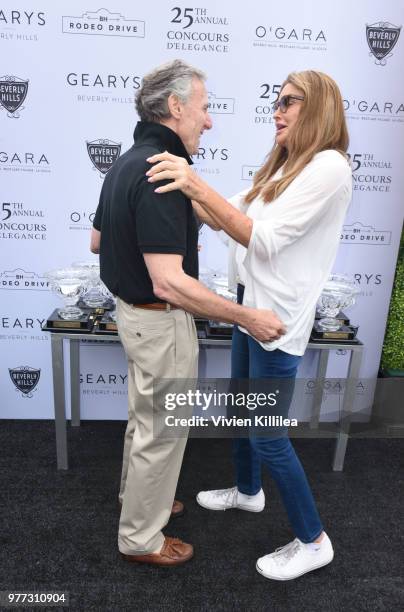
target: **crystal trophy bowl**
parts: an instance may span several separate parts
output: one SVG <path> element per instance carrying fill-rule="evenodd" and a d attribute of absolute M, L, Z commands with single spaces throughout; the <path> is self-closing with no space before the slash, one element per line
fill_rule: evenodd
<path fill-rule="evenodd" d="M 354 280 L 346 275 L 340 274 L 333 274 L 328 280 L 322 292 L 318 301 L 318 312 L 322 317 L 319 321 L 318 325 L 321 330 L 334 332 L 340 330 L 342 325 L 337 316 L 341 311 L 351 306 L 355 303 L 355 297 L 358 291 L 354 284 Z"/>
<path fill-rule="evenodd" d="M 79 319 L 83 316 L 83 311 L 76 305 L 80 297 L 87 287 L 88 279 L 88 273 L 74 268 L 67 268 L 48 272 L 44 276 L 49 279 L 53 291 L 63 300 L 64 306 L 56 311 L 61 319 L 71 321 Z"/>
<path fill-rule="evenodd" d="M 73 269 L 84 270 L 88 276 L 88 290 L 82 295 L 82 300 L 85 305 L 91 308 L 99 308 L 103 307 L 106 301 L 106 297 L 103 293 L 102 286 L 102 282 L 100 278 L 100 267 L 98 262 L 92 261 L 79 261 L 72 264 Z"/>

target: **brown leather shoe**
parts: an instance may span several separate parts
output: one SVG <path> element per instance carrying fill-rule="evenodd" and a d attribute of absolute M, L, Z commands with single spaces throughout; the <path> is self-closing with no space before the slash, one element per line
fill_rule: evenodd
<path fill-rule="evenodd" d="M 129 555 L 121 553 L 123 559 L 130 562 L 143 563 L 161 566 L 176 566 L 184 563 L 190 560 L 193 556 L 193 546 L 178 539 L 166 536 L 162 549 L 159 553 L 153 553 L 142 555 Z"/>
<path fill-rule="evenodd" d="M 170 518 L 170 519 L 179 517 L 183 515 L 185 511 L 185 508 L 183 503 L 177 500 L 174 500 L 172 507 Z M 118 499 L 120 508 L 122 505 L 121 501 L 119 500 Z"/>

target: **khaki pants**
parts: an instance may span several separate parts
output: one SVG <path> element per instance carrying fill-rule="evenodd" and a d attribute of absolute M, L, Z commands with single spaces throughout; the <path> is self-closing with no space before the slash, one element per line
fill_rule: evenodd
<path fill-rule="evenodd" d="M 169 312 L 136 308 L 117 298 L 117 321 L 119 334 L 128 360 L 128 422 L 125 435 L 121 484 L 119 496 L 122 503 L 118 540 L 119 550 L 125 554 L 143 554 L 157 550 L 163 545 L 164 537 L 161 530 L 169 520 L 187 438 L 156 438 L 153 434 L 153 382 L 155 378 L 188 379 L 197 378 L 198 343 L 193 317 L 181 309 L 174 309 Z"/>

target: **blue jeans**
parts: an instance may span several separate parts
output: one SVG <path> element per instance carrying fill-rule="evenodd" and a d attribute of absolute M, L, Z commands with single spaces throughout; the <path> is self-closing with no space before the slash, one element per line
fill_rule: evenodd
<path fill-rule="evenodd" d="M 239 438 L 234 440 L 234 458 L 236 473 L 236 483 L 239 491 L 247 495 L 255 495 L 261 488 L 261 464 L 266 465 L 278 487 L 295 535 L 304 543 L 312 542 L 322 533 L 323 527 L 303 468 L 288 437 L 268 438 L 252 436 L 248 438 Z M 232 379 L 283 378 L 295 378 L 301 357 L 292 355 L 280 350 L 267 351 L 254 339 L 241 331 L 235 326 L 233 333 L 232 347 L 231 374 Z M 240 287 L 238 301 L 242 303 L 242 288 Z"/>

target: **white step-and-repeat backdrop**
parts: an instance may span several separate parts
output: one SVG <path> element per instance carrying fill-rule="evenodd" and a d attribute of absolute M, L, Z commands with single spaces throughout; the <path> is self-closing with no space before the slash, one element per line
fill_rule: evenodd
<path fill-rule="evenodd" d="M 224 195 L 230 195 L 246 187 L 272 145 L 274 134 L 271 106 L 286 75 L 292 70 L 317 69 L 327 72 L 341 85 L 351 139 L 350 152 L 353 161 L 354 195 L 343 230 L 335 270 L 354 275 L 360 291 L 356 305 L 349 311 L 365 347 L 361 376 L 364 387 L 377 374 L 403 218 L 404 89 L 402 75 L 404 48 L 404 8 L 398 1 L 342 0 L 336 5 L 318 0 L 269 4 L 256 0 L 246 3 L 206 0 L 202 3 L 160 0 L 148 3 L 125 0 L 100 4 L 97 0 L 28 2 L 21 0 L 0 4 L 0 249 L 0 354 L 1 418 L 53 418 L 53 404 L 50 341 L 40 326 L 60 301 L 49 290 L 43 271 L 92 257 L 88 250 L 90 228 L 104 176 L 88 153 L 87 143 L 113 144 L 121 153 L 131 146 L 135 123 L 134 96 L 144 73 L 169 59 L 182 58 L 207 71 L 214 129 L 204 135 L 195 163 L 196 170 Z M 80 346 L 82 418 L 124 419 L 126 415 L 126 366 L 121 346 L 95 346 L 87 343 Z M 205 227 L 201 233 L 201 265 L 226 270 L 227 249 L 215 234 Z M 210 351 L 201 358 L 202 376 L 228 376 L 228 352 Z M 26 394 L 15 385 L 11 371 L 27 366 L 37 371 L 35 389 Z M 345 376 L 349 355 L 333 352 L 327 375 Z M 309 350 L 301 367 L 300 376 L 313 376 L 318 355 Z"/>

